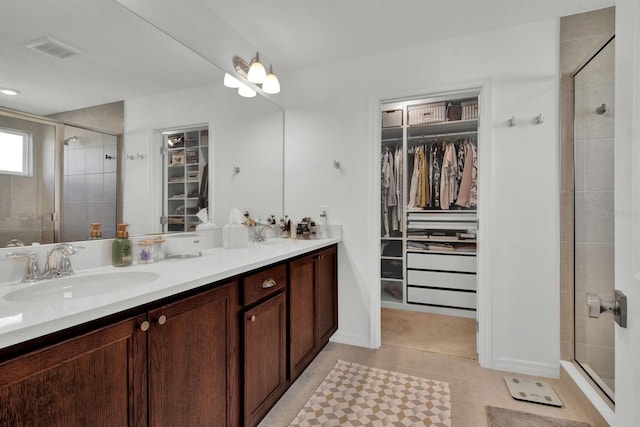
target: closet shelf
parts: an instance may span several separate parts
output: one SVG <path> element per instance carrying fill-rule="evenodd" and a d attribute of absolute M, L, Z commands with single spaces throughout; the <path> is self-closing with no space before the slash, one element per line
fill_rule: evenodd
<path fill-rule="evenodd" d="M 429 136 L 448 133 L 461 132 L 472 132 L 477 131 L 478 123 L 478 119 L 471 119 L 469 120 L 461 120 L 427 124 L 413 125 L 408 127 L 408 137 L 410 138 L 415 136 L 419 137 L 424 136 Z"/>
<path fill-rule="evenodd" d="M 460 255 L 477 256 L 477 251 L 460 250 L 423 250 L 416 248 L 407 248 L 407 253 L 416 253 L 423 254 L 421 253 L 434 254 L 451 254 Z"/>
<path fill-rule="evenodd" d="M 474 244 L 478 242 L 474 239 L 458 239 L 454 237 L 450 239 L 445 239 L 433 238 L 422 236 L 414 236 L 408 235 L 407 239 L 410 241 L 431 242 L 434 243 L 449 243 Z"/>

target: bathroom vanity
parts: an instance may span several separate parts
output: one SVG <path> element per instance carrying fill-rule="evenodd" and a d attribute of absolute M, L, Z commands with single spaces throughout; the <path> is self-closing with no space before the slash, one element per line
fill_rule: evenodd
<path fill-rule="evenodd" d="M 128 267 L 128 271 L 147 274 L 148 281 L 112 292 L 96 291 L 96 296 L 53 294 L 52 301 L 31 301 L 36 294 L 15 294 L 22 287 L 47 285 L 51 281 L 32 284 L 14 283 L 0 285 L 0 402 L 0 425 L 126 425 L 253 426 L 257 424 L 328 341 L 337 328 L 337 238 L 322 240 L 299 241 L 275 239 L 264 244 L 237 250 L 211 249 L 196 257 Z M 74 281 L 113 273 L 114 267 L 105 267 L 73 276 Z"/>

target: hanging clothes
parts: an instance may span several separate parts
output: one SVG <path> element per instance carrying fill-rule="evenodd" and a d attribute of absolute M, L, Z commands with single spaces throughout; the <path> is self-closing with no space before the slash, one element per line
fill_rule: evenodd
<path fill-rule="evenodd" d="M 452 204 L 456 197 L 455 188 L 456 190 L 457 161 L 457 157 L 453 143 L 445 143 L 442 163 L 440 193 L 440 208 L 443 210 L 448 210 L 451 204 Z"/>
<path fill-rule="evenodd" d="M 459 190 L 455 204 L 462 207 L 470 208 L 471 204 L 471 192 L 473 177 L 473 159 L 472 144 L 465 142 L 464 147 L 465 156 L 464 157 L 464 164 L 462 176 Z"/>
<path fill-rule="evenodd" d="M 475 144 L 469 142 L 469 146 L 471 147 L 472 155 L 472 174 L 470 194 L 470 206 L 473 207 L 477 206 L 477 148 Z"/>
<path fill-rule="evenodd" d="M 419 207 L 423 207 L 429 204 L 430 194 L 430 181 L 428 177 L 428 173 L 429 169 L 427 159 L 428 154 L 424 146 L 422 146 L 419 153 L 420 159 L 420 196 Z"/>
<path fill-rule="evenodd" d="M 421 179 L 420 161 L 420 157 L 418 153 L 421 147 L 416 147 L 414 152 L 413 159 L 413 167 L 410 186 L 409 195 L 409 199 L 408 208 L 415 208 L 419 206 Z"/>
<path fill-rule="evenodd" d="M 441 168 L 444 156 L 444 152 L 442 148 L 441 144 L 433 144 L 432 149 L 432 159 L 431 166 L 433 171 L 432 176 L 432 190 L 431 207 L 436 209 L 440 209 L 440 201 L 441 196 L 440 192 L 441 182 Z"/>
<path fill-rule="evenodd" d="M 397 203 L 395 207 L 396 215 L 397 228 L 393 228 L 402 230 L 401 206 L 403 206 L 403 197 L 402 197 L 404 189 L 403 188 L 403 151 L 401 146 L 397 146 L 395 152 L 395 167 L 396 197 Z"/>

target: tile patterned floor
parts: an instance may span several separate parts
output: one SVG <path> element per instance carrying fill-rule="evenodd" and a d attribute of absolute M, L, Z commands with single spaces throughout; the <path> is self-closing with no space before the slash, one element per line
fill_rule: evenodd
<path fill-rule="evenodd" d="M 449 386 L 446 382 L 440 382 L 339 360 L 290 425 L 293 427 L 304 427 L 317 425 L 339 427 L 347 424 L 357 426 L 404 426 L 427 425 L 438 427 L 450 427 L 451 408 Z"/>
<path fill-rule="evenodd" d="M 262 421 L 260 427 L 281 427 L 289 425 L 296 415 L 333 367 L 339 359 L 347 361 L 415 376 L 450 383 L 453 427 L 487 427 L 484 405 L 489 405 L 530 412 L 560 418 L 589 422 L 595 427 L 597 424 L 586 418 L 585 412 L 578 401 L 556 380 L 547 378 L 542 379 L 551 384 L 565 405 L 561 409 L 513 400 L 502 378 L 509 373 L 481 368 L 476 360 L 456 357 L 422 351 L 384 345 L 378 349 L 370 349 L 334 343 L 329 343 Z"/>

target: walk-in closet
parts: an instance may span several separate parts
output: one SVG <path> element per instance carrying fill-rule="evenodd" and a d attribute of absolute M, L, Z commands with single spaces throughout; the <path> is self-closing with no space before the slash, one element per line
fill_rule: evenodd
<path fill-rule="evenodd" d="M 382 105 L 380 170 L 381 174 L 380 284 L 382 315 L 382 343 L 476 358 L 476 299 L 477 279 L 478 169 L 480 165 L 478 155 L 478 107 L 479 91 L 468 91 L 389 102 Z"/>

